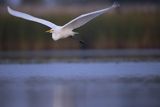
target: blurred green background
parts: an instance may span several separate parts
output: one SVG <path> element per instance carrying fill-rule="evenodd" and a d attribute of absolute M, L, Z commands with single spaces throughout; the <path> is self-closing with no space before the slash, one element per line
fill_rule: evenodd
<path fill-rule="evenodd" d="M 0 6 L 0 51 L 6 51 L 29 50 L 37 50 L 70 49 L 82 49 L 79 43 L 69 38 L 58 40 L 60 41 L 53 41 L 50 34 L 46 33 L 45 31 L 50 29 L 48 27 L 32 22 L 28 21 L 9 15 L 6 9 L 6 5 L 10 5 L 13 9 L 30 14 L 37 17 L 43 18 L 59 25 L 63 25 L 72 19 L 84 13 L 107 7 L 112 5 L 113 1 L 99 0 L 66 0 L 10 0 L 6 1 L 4 0 L 0 0 L 1 5 Z M 151 0 L 121 0 L 117 2 L 119 2 L 121 6 L 113 11 L 102 15 L 102 16 L 98 17 L 80 28 L 76 29 L 75 31 L 80 33 L 75 36 L 85 41 L 87 45 L 84 49 L 146 49 L 159 49 L 160 47 L 160 12 L 159 1 L 157 0 L 149 1 Z"/>

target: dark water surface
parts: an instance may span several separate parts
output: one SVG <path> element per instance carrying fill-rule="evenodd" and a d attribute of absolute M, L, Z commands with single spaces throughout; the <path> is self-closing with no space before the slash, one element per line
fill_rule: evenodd
<path fill-rule="evenodd" d="M 100 62 L 94 63 L 86 63 L 59 63 L 37 64 L 0 64 L 0 107 L 160 107 L 160 62 L 121 62 L 117 63 L 113 62 L 101 63 Z"/>
<path fill-rule="evenodd" d="M 63 61 L 70 62 L 80 62 L 78 61 L 87 62 L 85 61 L 92 62 L 99 62 L 105 61 L 103 62 L 110 61 L 124 61 L 128 60 L 141 61 L 147 61 L 156 60 L 160 61 L 160 50 L 158 49 L 119 49 L 111 49 L 109 50 L 52 50 L 34 51 L 12 51 L 0 52 L 0 63 L 28 63 L 51 62 L 65 62 Z"/>

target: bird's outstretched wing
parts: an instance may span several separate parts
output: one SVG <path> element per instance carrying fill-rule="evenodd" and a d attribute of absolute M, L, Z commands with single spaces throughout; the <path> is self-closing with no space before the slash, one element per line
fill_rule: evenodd
<path fill-rule="evenodd" d="M 28 20 L 40 23 L 54 29 L 56 27 L 58 26 L 54 24 L 53 23 L 46 20 L 42 20 L 44 19 L 37 18 L 28 14 L 20 12 L 14 10 L 9 7 L 7 7 L 9 13 L 14 16 Z"/>
<path fill-rule="evenodd" d="M 67 29 L 72 29 L 72 30 L 77 28 L 80 27 L 88 22 L 98 16 L 110 10 L 119 6 L 119 4 L 118 3 L 114 3 L 111 7 L 96 11 L 81 15 L 78 17 L 72 20 L 63 26 L 62 28 Z"/>

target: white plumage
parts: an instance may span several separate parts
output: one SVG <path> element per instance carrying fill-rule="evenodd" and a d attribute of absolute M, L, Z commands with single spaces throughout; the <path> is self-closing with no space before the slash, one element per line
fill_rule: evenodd
<path fill-rule="evenodd" d="M 96 11 L 81 15 L 78 17 L 72 20 L 63 26 L 60 26 L 56 25 L 53 23 L 46 20 L 35 17 L 25 13 L 19 12 L 14 10 L 9 7 L 7 7 L 9 13 L 14 16 L 28 20 L 40 23 L 47 26 L 51 28 L 51 29 L 46 32 L 52 33 L 52 37 L 55 41 L 60 39 L 62 38 L 66 38 L 70 36 L 74 36 L 76 33 L 77 32 L 73 32 L 73 30 L 82 26 L 91 20 L 100 15 L 119 6 L 118 4 L 114 3 L 112 6 L 101 10 Z"/>

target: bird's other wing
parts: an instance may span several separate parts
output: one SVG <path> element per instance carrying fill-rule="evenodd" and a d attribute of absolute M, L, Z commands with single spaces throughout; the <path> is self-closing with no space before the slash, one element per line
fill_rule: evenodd
<path fill-rule="evenodd" d="M 72 20 L 63 26 L 62 28 L 67 29 L 72 29 L 72 30 L 77 28 L 80 27 L 88 22 L 98 16 L 110 10 L 119 6 L 119 4 L 118 3 L 114 3 L 111 7 L 96 11 L 81 15 L 78 17 Z"/>
<path fill-rule="evenodd" d="M 54 24 L 53 23 L 46 20 L 45 20 L 38 18 L 35 17 L 25 13 L 19 12 L 14 10 L 9 7 L 7 7 L 9 13 L 14 16 L 28 20 L 33 21 L 39 23 L 40 23 L 54 29 L 56 27 L 58 26 Z"/>

